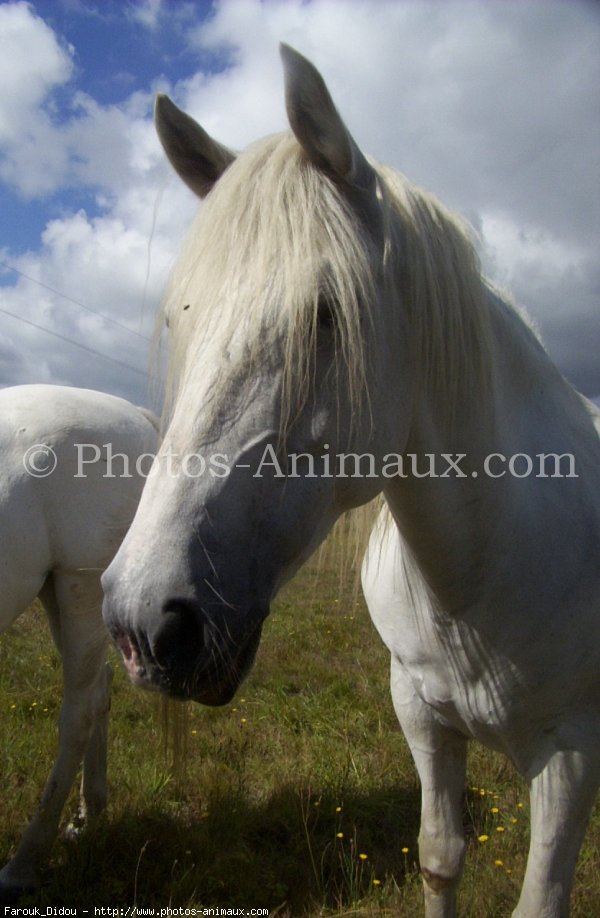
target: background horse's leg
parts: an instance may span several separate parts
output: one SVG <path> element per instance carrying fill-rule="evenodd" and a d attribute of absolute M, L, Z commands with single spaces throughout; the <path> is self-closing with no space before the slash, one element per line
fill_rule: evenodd
<path fill-rule="evenodd" d="M 565 744 L 571 748 L 552 752 L 545 764 L 530 782 L 531 814 L 531 839 L 525 877 L 518 905 L 513 913 L 513 918 L 567 918 L 569 911 L 569 901 L 576 863 L 590 813 L 600 782 L 600 737 L 598 725 L 591 716 L 587 724 L 581 720 L 569 729 Z"/>
<path fill-rule="evenodd" d="M 103 685 L 99 684 L 98 689 L 104 694 L 104 701 L 100 707 L 94 730 L 90 739 L 84 756 L 79 809 L 76 823 L 72 828 L 77 828 L 85 825 L 99 816 L 107 806 L 107 753 L 108 725 L 113 669 L 109 662 L 103 666 Z"/>
<path fill-rule="evenodd" d="M 46 583 L 40 595 L 48 611 L 52 632 L 63 660 L 64 696 L 59 719 L 59 744 L 58 755 L 45 787 L 40 806 L 26 830 L 16 854 L 0 873 L 0 891 L 35 887 L 39 882 L 39 872 L 47 859 L 56 834 L 62 810 L 98 720 L 105 715 L 107 707 L 105 661 L 107 638 L 100 613 L 101 589 L 97 572 L 56 573 Z"/>
<path fill-rule="evenodd" d="M 419 857 L 423 880 L 426 918 L 453 918 L 456 914 L 456 892 L 463 868 L 465 844 L 462 822 L 462 803 L 466 779 L 466 740 L 462 735 L 440 725 L 429 706 L 417 695 L 402 665 L 392 656 L 391 687 L 395 710 L 410 748 L 420 778 L 422 791 L 422 804 L 419 840 Z"/>

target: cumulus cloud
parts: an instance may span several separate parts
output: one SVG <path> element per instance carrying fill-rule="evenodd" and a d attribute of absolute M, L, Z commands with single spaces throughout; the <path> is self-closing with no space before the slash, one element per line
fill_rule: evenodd
<path fill-rule="evenodd" d="M 26 2 L 0 5 L 0 83 L 2 90 L 0 97 L 0 179 L 15 185 L 27 195 L 48 191 L 64 172 L 66 157 L 62 143 L 56 137 L 49 100 L 54 89 L 63 85 L 70 79 L 73 69 L 72 48 L 63 45 L 53 31 L 38 17 L 34 15 Z"/>
<path fill-rule="evenodd" d="M 28 3 L 19 2 L 0 6 L 0 75 L 3 91 L 0 101 L 0 140 L 11 140 L 21 135 L 29 120 L 36 120 L 38 108 L 46 99 L 53 87 L 64 84 L 70 78 L 72 71 L 72 48 L 63 47 L 53 31 L 38 17 L 33 15 Z"/>
<path fill-rule="evenodd" d="M 158 27 L 161 16 L 162 8 L 162 0 L 139 0 L 135 3 L 130 3 L 127 7 L 127 14 L 132 20 L 153 31 Z"/>
<path fill-rule="evenodd" d="M 40 249 L 10 260 L 20 273 L 16 285 L 1 288 L 0 307 L 8 321 L 3 323 L 21 355 L 18 374 L 6 356 L 0 360 L 0 379 L 6 383 L 36 380 L 84 385 L 119 393 L 143 403 L 149 398 L 148 382 L 157 303 L 173 257 L 173 240 L 160 227 L 148 225 L 142 230 L 114 215 L 91 218 L 82 210 L 67 217 L 51 221 L 43 232 Z M 0 252 L 0 261 L 7 261 L 7 253 Z"/>

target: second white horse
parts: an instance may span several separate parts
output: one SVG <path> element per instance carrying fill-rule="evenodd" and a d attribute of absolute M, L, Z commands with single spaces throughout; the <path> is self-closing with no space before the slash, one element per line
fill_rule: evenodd
<path fill-rule="evenodd" d="M 150 414 L 119 398 L 93 391 L 44 385 L 30 385 L 0 390 L 0 630 L 6 630 L 38 595 L 48 615 L 52 635 L 63 661 L 64 697 L 60 713 L 58 752 L 38 809 L 25 832 L 17 851 L 0 873 L 0 901 L 11 901 L 22 891 L 36 886 L 54 840 L 63 806 L 83 760 L 79 825 L 99 813 L 106 804 L 106 751 L 111 672 L 106 662 L 107 635 L 102 621 L 100 577 L 116 551 L 133 518 L 157 438 L 157 424 Z"/>

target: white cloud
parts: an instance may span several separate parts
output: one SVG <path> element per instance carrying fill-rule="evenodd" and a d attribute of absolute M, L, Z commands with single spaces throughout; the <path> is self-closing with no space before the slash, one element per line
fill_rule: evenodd
<path fill-rule="evenodd" d="M 127 8 L 127 14 L 132 20 L 153 31 L 158 27 L 159 22 L 162 10 L 162 0 L 137 0 L 133 3 L 130 3 Z"/>
<path fill-rule="evenodd" d="M 66 218 L 51 221 L 43 232 L 41 249 L 10 261 L 21 273 L 15 286 L 1 288 L 0 307 L 25 320 L 25 324 L 9 320 L 2 324 L 21 345 L 17 350 L 23 355 L 18 373 L 12 381 L 53 378 L 58 382 L 89 385 L 133 397 L 138 401 L 146 401 L 148 385 L 145 375 L 150 369 L 156 307 L 173 258 L 173 244 L 160 226 L 155 227 L 153 238 L 112 215 L 91 219 L 81 210 Z M 37 331 L 32 325 L 47 329 L 106 356 L 106 360 L 82 350 L 54 335 Z M 7 371 L 15 372 L 2 358 L 2 342 L 0 338 L 0 374 L 5 383 Z"/>
<path fill-rule="evenodd" d="M 53 90 L 65 84 L 73 73 L 72 50 L 63 45 L 44 21 L 35 15 L 28 3 L 0 4 L 0 83 L 2 90 L 0 97 L 0 178 L 16 186 L 27 196 L 43 193 L 55 186 L 58 177 L 64 173 L 66 158 L 62 143 L 57 139 L 49 109 L 48 101 Z"/>
<path fill-rule="evenodd" d="M 0 83 L 2 90 L 0 97 L 0 141 L 17 140 L 31 125 L 31 121 L 37 120 L 39 109 L 52 89 L 67 82 L 73 70 L 72 49 L 62 46 L 55 34 L 44 22 L 34 14 L 26 2 L 0 5 Z"/>
<path fill-rule="evenodd" d="M 555 283 L 566 273 L 574 269 L 579 271 L 584 267 L 586 259 L 586 251 L 575 244 L 554 235 L 545 229 L 520 227 L 504 215 L 483 214 L 481 222 L 481 230 L 486 246 L 484 262 L 488 274 L 493 275 L 498 282 L 508 287 L 512 287 L 520 276 L 545 276 L 547 282 Z"/>

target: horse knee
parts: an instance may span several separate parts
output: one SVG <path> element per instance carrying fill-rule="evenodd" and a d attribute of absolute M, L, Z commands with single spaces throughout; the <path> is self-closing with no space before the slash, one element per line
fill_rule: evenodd
<path fill-rule="evenodd" d="M 422 831 L 419 837 L 419 852 L 420 868 L 425 883 L 435 894 L 454 889 L 459 882 L 463 867 L 466 847 L 465 837 L 453 835 L 444 836 L 430 835 Z"/>

